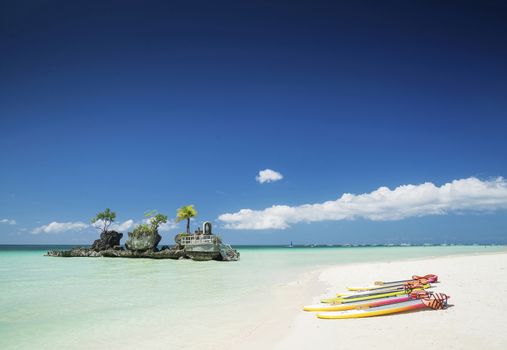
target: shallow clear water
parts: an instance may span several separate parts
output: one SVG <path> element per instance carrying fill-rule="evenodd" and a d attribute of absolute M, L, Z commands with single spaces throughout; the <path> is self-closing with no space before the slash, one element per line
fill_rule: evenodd
<path fill-rule="evenodd" d="M 182 345 L 182 340 L 198 332 L 208 332 L 217 337 L 227 337 L 229 327 L 239 313 L 254 314 L 262 310 L 263 301 L 269 300 L 274 286 L 291 281 L 299 274 L 323 266 L 356 262 L 385 261 L 434 256 L 505 251 L 506 246 L 373 247 L 348 248 L 338 247 L 297 248 L 275 247 L 238 247 L 242 259 L 238 262 L 195 262 L 187 260 L 114 259 L 102 258 L 55 258 L 42 255 L 53 247 L 0 246 L 0 349 L 13 349 L 78 348 L 148 345 L 158 337 L 164 347 Z M 421 275 L 433 271 L 413 271 Z"/>

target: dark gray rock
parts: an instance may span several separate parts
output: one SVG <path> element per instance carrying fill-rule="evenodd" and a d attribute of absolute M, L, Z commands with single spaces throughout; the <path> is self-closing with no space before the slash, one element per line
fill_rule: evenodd
<path fill-rule="evenodd" d="M 183 249 L 184 247 L 181 243 L 182 236 L 183 237 L 188 235 L 185 233 L 180 233 L 176 235 L 175 234 L 174 240 L 176 244 L 176 247 L 178 247 L 178 249 Z"/>
<path fill-rule="evenodd" d="M 150 251 L 157 251 L 157 246 L 160 241 L 162 237 L 157 232 L 153 234 L 144 234 L 139 236 L 135 236 L 132 232 L 128 233 L 128 238 L 125 244 L 126 249 L 133 251 L 141 252 Z"/>
<path fill-rule="evenodd" d="M 88 248 L 87 248 L 76 247 L 69 250 L 59 251 L 61 250 L 55 250 L 47 252 L 46 256 L 63 257 L 96 257 L 101 256 L 101 252 L 98 252 L 92 249 Z"/>
<path fill-rule="evenodd" d="M 121 246 L 120 245 L 120 241 L 123 236 L 123 234 L 112 230 L 110 231 L 102 232 L 100 236 L 100 239 L 95 240 L 93 244 L 92 245 L 91 249 L 97 252 Z"/>
<path fill-rule="evenodd" d="M 78 248 L 80 247 L 68 250 L 60 251 L 56 250 L 47 252 L 46 256 L 59 257 L 98 257 L 121 258 L 139 258 L 162 259 L 175 259 L 186 258 L 184 250 L 166 249 L 159 251 L 138 251 L 118 249 L 109 249 L 98 252 L 88 248 Z"/>
<path fill-rule="evenodd" d="M 221 244 L 220 247 L 220 252 L 221 260 L 224 261 L 238 261 L 240 257 L 240 253 L 229 245 L 225 244 Z"/>

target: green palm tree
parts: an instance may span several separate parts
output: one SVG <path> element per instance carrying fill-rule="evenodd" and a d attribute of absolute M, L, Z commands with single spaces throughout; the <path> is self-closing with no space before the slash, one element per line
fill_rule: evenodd
<path fill-rule="evenodd" d="M 190 234 L 190 218 L 197 216 L 197 212 L 193 205 L 187 205 L 178 209 L 176 218 L 176 222 L 179 222 L 183 220 L 187 220 L 186 230 L 187 234 Z"/>

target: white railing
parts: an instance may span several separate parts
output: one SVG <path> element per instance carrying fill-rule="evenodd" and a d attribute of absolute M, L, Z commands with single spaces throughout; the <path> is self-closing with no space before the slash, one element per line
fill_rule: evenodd
<path fill-rule="evenodd" d="M 191 235 L 189 236 L 181 237 L 180 244 L 185 245 L 199 244 L 208 243 L 214 244 L 217 243 L 217 236 L 211 235 Z"/>

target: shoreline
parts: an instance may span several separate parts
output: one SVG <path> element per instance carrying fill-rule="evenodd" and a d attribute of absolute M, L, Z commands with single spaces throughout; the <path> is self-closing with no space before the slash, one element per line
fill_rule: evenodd
<path fill-rule="evenodd" d="M 278 284 L 272 287 L 274 298 L 269 304 L 270 311 L 263 310 L 264 316 L 258 318 L 256 327 L 237 334 L 235 340 L 243 342 L 240 349 L 268 349 L 272 348 L 286 337 L 289 333 L 292 327 L 288 320 L 294 320 L 300 313 L 303 307 L 298 307 L 302 300 L 307 300 L 323 289 L 327 287 L 327 284 L 319 279 L 320 274 L 324 268 L 321 267 L 299 274 L 296 279 L 289 282 Z M 237 349 L 237 345 L 227 344 L 224 349 Z"/>
<path fill-rule="evenodd" d="M 507 323 L 507 308 L 500 301 L 507 289 L 507 282 L 503 276 L 507 271 L 507 251 L 503 252 L 490 252 L 395 260 L 387 262 L 348 263 L 324 267 L 305 273 L 311 275 L 299 296 L 299 299 L 291 298 L 291 302 L 300 301 L 300 305 L 293 305 L 292 312 L 279 316 L 277 323 L 281 326 L 276 330 L 262 329 L 263 333 L 254 332 L 252 339 L 262 336 L 273 341 L 267 345 L 265 341 L 253 344 L 251 348 L 262 346 L 278 349 L 303 349 L 313 347 L 320 347 L 328 349 L 355 349 L 359 348 L 392 349 L 392 340 L 397 339 L 416 349 L 427 349 L 428 345 L 450 349 L 474 349 L 480 346 L 487 335 L 489 343 L 488 349 L 499 349 L 507 347 L 507 336 L 493 327 L 488 327 L 490 323 L 501 325 Z M 318 320 L 313 313 L 302 311 L 302 305 L 318 303 L 320 299 L 340 291 L 345 291 L 347 286 L 356 285 L 366 285 L 378 279 L 393 280 L 425 273 L 434 273 L 439 275 L 440 281 L 432 290 L 451 294 L 450 307 L 446 310 L 437 311 L 431 310 L 412 313 L 352 320 Z M 415 341 L 419 336 L 422 340 L 429 334 L 433 339 L 435 332 L 439 334 L 430 343 Z M 489 314 L 490 322 L 474 323 L 475 318 Z M 489 298 L 481 304 L 479 296 L 484 290 L 488 290 Z M 404 330 L 403 334 L 399 335 L 399 330 Z M 308 297 L 302 300 L 302 296 Z"/>

